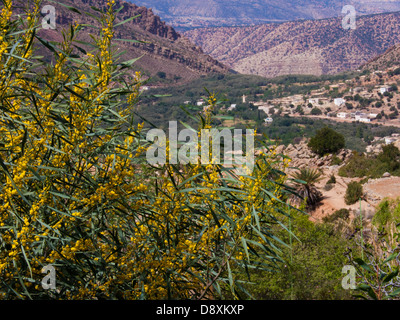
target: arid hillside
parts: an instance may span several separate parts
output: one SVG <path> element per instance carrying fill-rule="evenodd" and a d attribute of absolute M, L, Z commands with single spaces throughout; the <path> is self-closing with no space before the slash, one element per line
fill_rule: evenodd
<path fill-rule="evenodd" d="M 115 37 L 121 39 L 125 39 L 129 41 L 115 41 L 121 51 L 126 52 L 121 59 L 126 60 L 141 57 L 136 63 L 136 68 L 153 77 L 160 72 L 165 73 L 164 81 L 175 82 L 187 82 L 213 72 L 222 73 L 229 72 L 226 67 L 206 54 L 200 49 L 164 22 L 151 10 L 120 0 L 115 0 L 115 8 L 124 7 L 117 15 L 116 24 L 137 15 L 137 18 L 116 28 Z M 61 40 L 62 36 L 60 31 L 74 21 L 84 24 L 99 27 L 99 22 L 91 16 L 84 13 L 85 11 L 97 16 L 101 15 L 90 7 L 105 8 L 106 0 L 64 0 L 63 4 L 77 8 L 82 14 L 66 9 L 66 7 L 53 2 L 43 3 L 56 6 L 57 30 L 42 30 L 39 35 L 48 40 Z M 90 42 L 89 32 L 95 34 L 99 31 L 90 27 L 79 34 L 79 40 Z M 130 40 L 138 40 L 145 43 L 134 42 Z"/>
<path fill-rule="evenodd" d="M 248 74 L 255 74 L 268 77 L 272 77 L 287 74 L 311 74 L 316 75 L 337 73 L 342 71 L 358 69 L 362 65 L 400 42 L 400 12 L 358 17 L 356 30 L 345 30 L 342 26 L 342 18 L 337 18 L 291 22 L 279 24 L 266 24 L 248 27 L 201 28 L 185 32 L 184 34 L 214 58 L 241 73 Z"/>
<path fill-rule="evenodd" d="M 398 66 L 400 63 L 400 45 L 395 45 L 387 50 L 386 52 L 372 59 L 366 63 L 362 65 L 362 69 L 371 71 L 382 70 L 394 66 Z"/>

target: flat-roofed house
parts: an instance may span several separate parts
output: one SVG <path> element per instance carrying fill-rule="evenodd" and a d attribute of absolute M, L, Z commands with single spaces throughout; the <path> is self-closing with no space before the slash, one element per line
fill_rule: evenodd
<path fill-rule="evenodd" d="M 338 98 L 334 99 L 334 104 L 337 106 L 342 106 L 345 102 L 346 101 L 342 98 Z"/>

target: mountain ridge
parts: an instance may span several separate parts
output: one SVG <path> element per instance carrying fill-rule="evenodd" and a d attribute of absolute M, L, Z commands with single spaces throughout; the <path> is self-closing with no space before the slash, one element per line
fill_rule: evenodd
<path fill-rule="evenodd" d="M 400 42 L 400 12 L 362 16 L 357 19 L 357 26 L 355 30 L 343 30 L 341 18 L 334 18 L 317 20 L 294 21 L 278 24 L 266 24 L 255 26 L 241 27 L 200 28 L 184 32 L 184 35 L 203 48 L 206 53 L 240 73 L 253 74 L 268 77 L 290 74 L 310 74 L 314 75 L 331 74 L 356 69 Z"/>
<path fill-rule="evenodd" d="M 251 0 L 244 2 L 240 0 L 160 0 L 128 0 L 139 5 L 143 5 L 154 9 L 157 14 L 170 24 L 179 29 L 185 30 L 200 27 L 227 26 L 237 26 L 250 25 L 274 22 L 283 22 L 304 19 L 321 19 L 342 16 L 342 8 L 346 5 L 353 5 L 358 15 L 398 11 L 400 10 L 400 1 L 382 2 L 363 0 L 365 1 L 321 0 Z"/>

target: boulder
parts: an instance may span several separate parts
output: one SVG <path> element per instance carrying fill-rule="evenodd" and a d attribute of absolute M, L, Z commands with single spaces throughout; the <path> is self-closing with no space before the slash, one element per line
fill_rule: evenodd
<path fill-rule="evenodd" d="M 391 174 L 387 172 L 385 173 L 384 173 L 382 177 L 385 178 L 390 178 L 391 176 Z"/>

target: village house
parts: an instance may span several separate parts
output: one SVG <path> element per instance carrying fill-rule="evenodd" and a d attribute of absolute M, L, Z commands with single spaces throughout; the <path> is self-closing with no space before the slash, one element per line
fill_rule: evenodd
<path fill-rule="evenodd" d="M 361 119 L 369 119 L 367 114 L 359 112 L 356 112 L 355 115 L 355 120 L 357 121 L 361 121 Z"/>
<path fill-rule="evenodd" d="M 334 98 L 334 103 L 335 105 L 340 107 L 341 106 L 344 104 L 345 104 L 345 100 L 342 98 L 336 98 L 335 100 Z"/>
<path fill-rule="evenodd" d="M 379 88 L 381 94 L 385 94 L 384 93 L 392 91 L 392 87 L 388 86 L 382 86 L 381 88 L 380 86 L 380 90 Z"/>
<path fill-rule="evenodd" d="M 338 119 L 339 118 L 343 118 L 344 119 L 348 117 L 348 113 L 344 112 L 341 112 L 337 114 Z"/>

